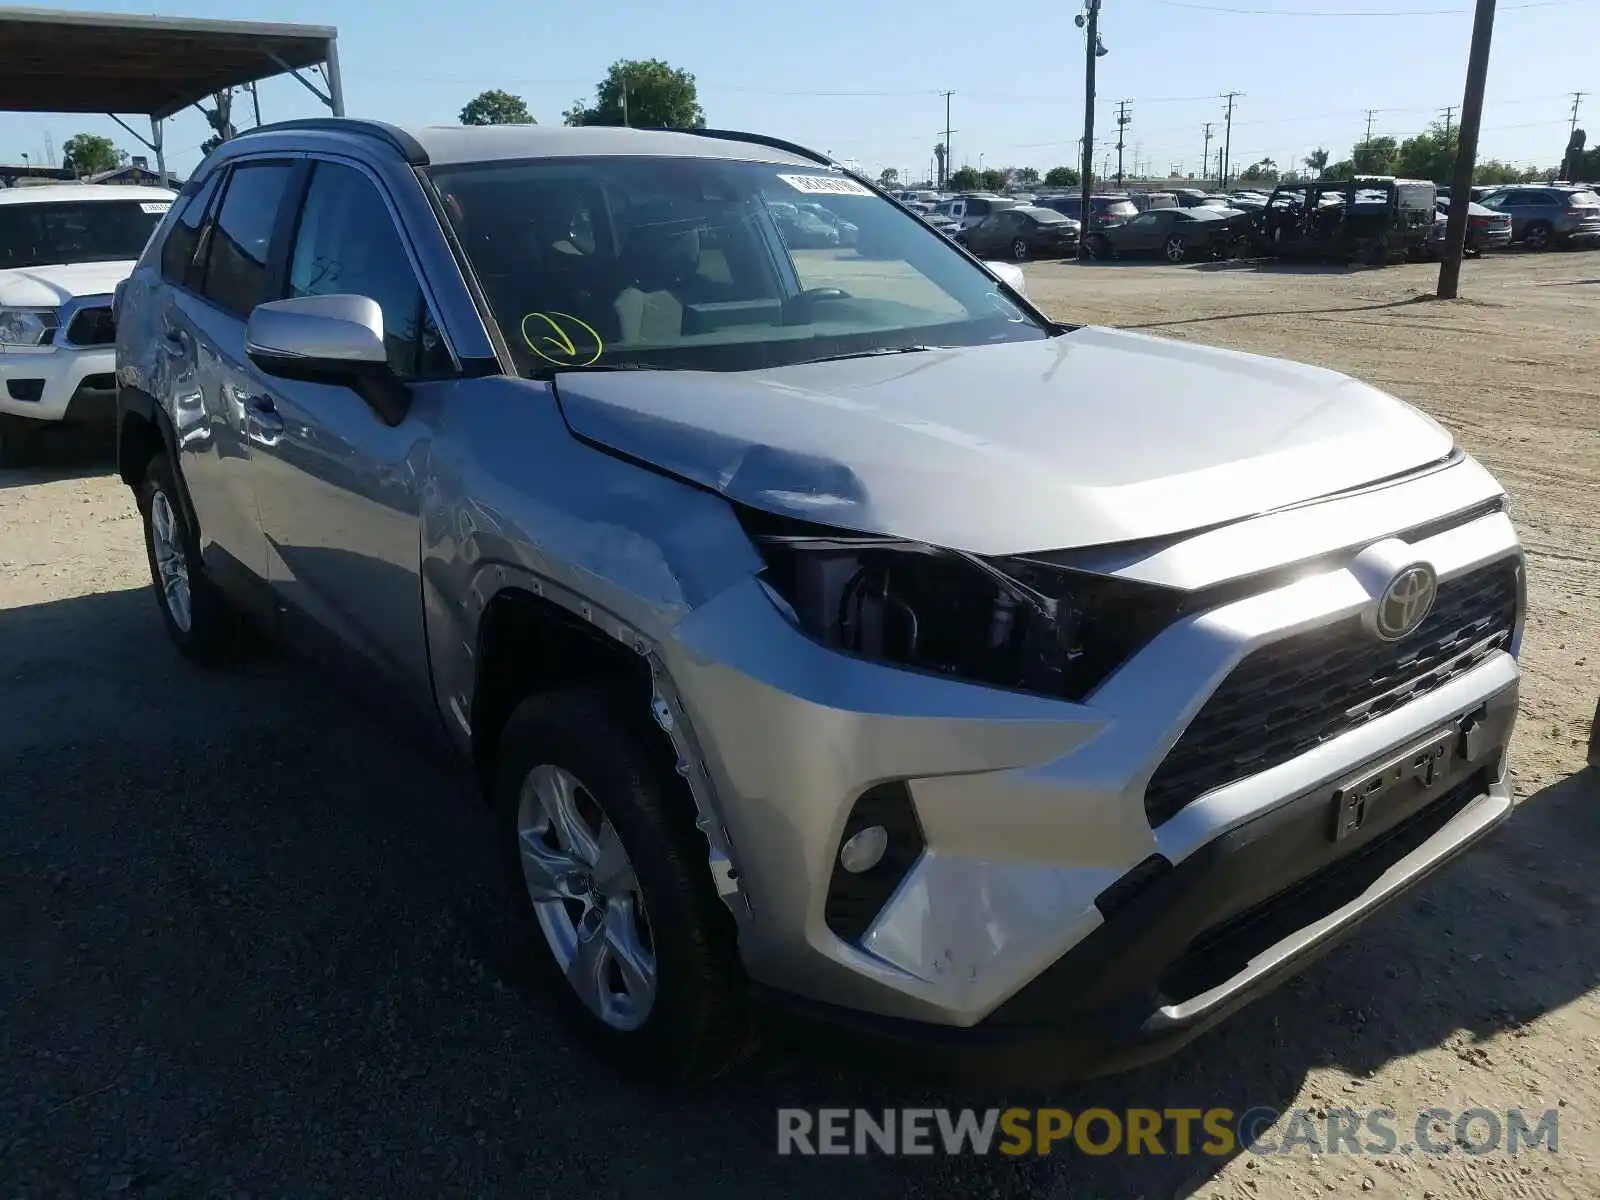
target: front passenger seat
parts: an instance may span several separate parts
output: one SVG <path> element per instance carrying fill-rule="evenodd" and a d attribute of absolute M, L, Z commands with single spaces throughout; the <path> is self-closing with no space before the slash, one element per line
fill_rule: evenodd
<path fill-rule="evenodd" d="M 701 250 L 698 227 L 685 221 L 668 220 L 635 224 L 628 233 L 622 256 L 625 269 L 632 275 L 629 282 L 618 295 L 614 305 L 624 343 L 651 343 L 675 341 L 683 336 L 685 302 L 697 277 Z"/>

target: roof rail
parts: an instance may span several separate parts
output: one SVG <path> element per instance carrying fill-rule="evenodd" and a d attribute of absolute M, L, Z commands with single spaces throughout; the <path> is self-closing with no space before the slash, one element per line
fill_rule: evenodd
<path fill-rule="evenodd" d="M 401 154 L 407 163 L 414 166 L 427 165 L 429 159 L 426 151 L 418 141 L 405 131 L 386 123 L 369 119 L 326 117 L 313 117 L 287 120 L 266 124 L 242 131 L 236 137 L 242 137 L 259 133 L 297 131 L 360 134 L 383 141 Z"/>
<path fill-rule="evenodd" d="M 795 143 L 766 135 L 721 129 L 698 128 L 674 131 L 731 141 L 743 141 L 789 152 L 826 166 L 837 166 L 834 160 L 825 155 Z"/>

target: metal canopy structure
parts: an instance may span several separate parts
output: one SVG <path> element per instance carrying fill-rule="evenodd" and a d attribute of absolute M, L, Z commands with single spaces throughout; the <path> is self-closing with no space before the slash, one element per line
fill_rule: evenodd
<path fill-rule="evenodd" d="M 75 12 L 38 8 L 0 7 L 0 112 L 90 112 L 108 114 L 155 154 L 161 178 L 166 179 L 161 122 L 183 109 L 231 89 L 289 73 L 339 116 L 345 115 L 334 27 Z M 148 140 L 121 120 L 118 114 L 145 114 L 152 132 Z M 320 66 L 326 83 L 325 90 L 305 72 Z"/>

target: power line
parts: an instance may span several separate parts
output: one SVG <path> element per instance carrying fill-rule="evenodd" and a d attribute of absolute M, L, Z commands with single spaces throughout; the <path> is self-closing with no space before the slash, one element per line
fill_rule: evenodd
<path fill-rule="evenodd" d="M 1454 15 L 1472 13 L 1472 8 L 1445 8 L 1398 10 L 1372 10 L 1361 12 L 1316 10 L 1259 9 L 1192 3 L 1187 0 L 1153 0 L 1156 4 L 1184 9 L 1241 15 L 1291 17 L 1359 19 Z M 1507 10 L 1531 9 L 1562 6 L 1587 2 L 1587 0 L 1529 0 L 1529 2 L 1502 6 Z"/>

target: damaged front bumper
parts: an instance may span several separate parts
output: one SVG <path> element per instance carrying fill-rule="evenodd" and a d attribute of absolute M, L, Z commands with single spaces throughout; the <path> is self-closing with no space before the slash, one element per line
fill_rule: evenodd
<path fill-rule="evenodd" d="M 826 649 L 783 618 L 759 581 L 738 584 L 685 618 L 659 648 L 686 720 L 694 729 L 739 888 L 740 947 L 748 972 L 762 986 L 803 1000 L 887 1018 L 958 1028 L 1014 1024 L 1021 995 L 1050 979 L 1073 978 L 1066 991 L 1124 1004 L 1133 975 L 1105 966 L 1108 940 L 1152 969 L 1136 987 L 1164 999 L 1139 1017 L 1157 1031 L 1192 1029 L 1264 983 L 1253 976 L 1175 998 L 1158 978 L 1221 923 L 1354 853 L 1387 825 L 1388 815 L 1361 837 L 1331 839 L 1333 790 L 1418 741 L 1467 724 L 1439 779 L 1388 809 L 1395 820 L 1467 787 L 1466 808 L 1403 857 L 1359 911 L 1443 859 L 1509 808 L 1503 757 L 1515 716 L 1522 560 L 1509 516 L 1495 509 L 1419 537 L 1406 548 L 1437 570 L 1443 612 L 1452 590 L 1494 582 L 1500 625 L 1488 642 L 1482 620 L 1440 632 L 1446 655 L 1348 727 L 1330 727 L 1293 755 L 1201 789 L 1174 809 L 1154 809 L 1152 781 L 1188 729 L 1256 651 L 1282 652 L 1355 621 L 1381 590 L 1357 560 L 1185 617 L 1160 633 L 1081 704 L 898 669 Z M 856 931 L 839 933 L 840 850 L 859 808 L 868 803 L 891 816 L 872 819 L 915 843 Z M 1105 904 L 1153 859 L 1172 871 L 1147 917 L 1142 904 L 1113 919 Z M 1287 875 L 1229 849 L 1260 845 L 1259 832 L 1281 822 L 1308 842 L 1304 854 L 1283 856 Z M 1198 904 L 1185 888 L 1196 872 L 1235 883 L 1215 904 Z M 1324 940 L 1320 933 L 1283 947 L 1286 970 Z M 1327 910 L 1296 937 L 1332 916 L 1329 936 L 1349 922 Z M 1213 855 L 1226 864 L 1220 877 L 1201 866 Z M 896 788 L 908 819 L 894 819 Z M 1184 912 L 1157 920 L 1168 902 Z M 1294 520 L 1322 520 L 1314 507 Z"/>

